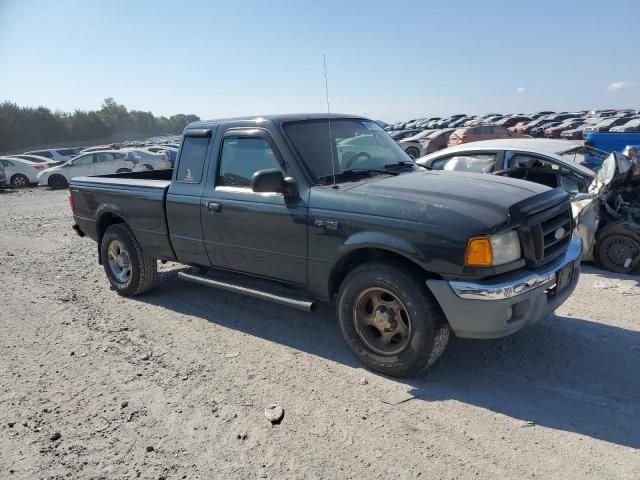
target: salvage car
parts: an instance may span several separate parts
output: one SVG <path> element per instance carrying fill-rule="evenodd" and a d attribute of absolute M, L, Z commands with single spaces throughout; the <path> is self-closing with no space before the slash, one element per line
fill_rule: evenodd
<path fill-rule="evenodd" d="M 158 260 L 175 261 L 194 267 L 177 272 L 181 279 L 310 311 L 320 302 L 336 303 L 338 322 L 348 347 L 369 368 L 394 376 L 410 376 L 430 366 L 443 352 L 451 332 L 466 338 L 498 338 L 542 320 L 562 304 L 575 288 L 580 272 L 581 239 L 572 233 L 570 197 L 564 191 L 521 180 L 460 172 L 436 172 L 418 167 L 378 124 L 366 118 L 345 115 L 299 114 L 195 122 L 186 126 L 175 169 L 75 178 L 70 182 L 70 199 L 76 232 L 97 241 L 98 258 L 114 291 L 123 296 L 139 295 L 154 287 Z"/>
<path fill-rule="evenodd" d="M 0 163 L 4 168 L 5 173 L 11 185 L 18 188 L 27 187 L 38 182 L 37 176 L 39 172 L 51 167 L 56 162 L 51 162 L 51 164 L 38 163 L 23 159 L 5 156 L 7 157 L 0 157 Z"/>
<path fill-rule="evenodd" d="M 640 133 L 640 118 L 635 118 L 630 120 L 622 125 L 616 126 L 611 128 L 609 132 L 616 133 Z"/>
<path fill-rule="evenodd" d="M 417 158 L 427 153 L 422 153 L 421 142 L 425 139 L 432 133 L 439 130 L 426 129 L 428 130 L 423 130 L 419 133 L 415 135 L 408 137 L 402 139 L 398 141 L 399 146 L 412 158 Z"/>
<path fill-rule="evenodd" d="M 448 146 L 453 146 L 461 144 L 491 139 L 517 137 L 522 136 L 518 134 L 510 131 L 504 127 L 489 125 L 481 125 L 474 127 L 466 127 L 455 130 L 450 136 L 448 142 Z"/>
<path fill-rule="evenodd" d="M 572 209 L 576 230 L 583 240 L 583 260 L 597 260 L 602 267 L 612 271 L 629 273 L 638 267 L 638 259 L 631 255 L 635 250 L 634 238 L 618 240 L 616 245 L 612 247 L 607 225 L 614 223 L 609 210 L 613 209 L 622 218 L 633 222 L 640 204 L 639 189 L 634 192 L 621 184 L 620 179 L 629 168 L 617 168 L 614 159 L 602 152 L 569 142 L 553 140 L 522 139 L 517 141 L 499 140 L 482 142 L 450 148 L 418 159 L 417 163 L 432 170 L 463 171 L 490 174 L 518 178 L 564 190 L 572 197 Z M 595 156 L 606 159 L 597 174 L 585 165 L 592 164 L 588 159 Z M 608 209 L 614 197 L 618 203 Z M 546 149 L 539 148 L 545 142 Z"/>
<path fill-rule="evenodd" d="M 110 151 L 99 151 L 83 154 L 61 165 L 51 168 L 46 169 L 38 174 L 37 179 L 39 184 L 53 188 L 66 188 L 73 177 L 117 173 L 128 173 L 134 171 L 141 163 L 141 157 L 125 151 Z"/>

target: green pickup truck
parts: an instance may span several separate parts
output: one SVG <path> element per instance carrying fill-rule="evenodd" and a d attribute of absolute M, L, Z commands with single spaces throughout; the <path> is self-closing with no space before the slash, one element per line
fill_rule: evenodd
<path fill-rule="evenodd" d="M 434 363 L 446 346 L 450 332 L 469 338 L 493 338 L 509 335 L 548 316 L 572 293 L 580 275 L 581 240 L 574 232 L 569 198 L 564 191 L 521 180 L 461 172 L 431 171 L 415 164 L 378 124 L 365 118 L 343 115 L 302 114 L 227 119 L 193 123 L 186 127 L 174 169 L 76 178 L 69 183 L 76 231 L 97 241 L 98 257 L 115 292 L 126 296 L 142 294 L 154 285 L 158 260 L 179 262 L 189 266 L 178 273 L 182 279 L 311 311 L 319 302 L 335 303 L 340 327 L 347 345 L 367 367 L 394 376 L 412 375 Z"/>

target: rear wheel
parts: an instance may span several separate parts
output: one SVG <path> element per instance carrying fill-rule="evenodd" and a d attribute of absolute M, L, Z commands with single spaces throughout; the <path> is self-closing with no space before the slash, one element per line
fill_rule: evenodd
<path fill-rule="evenodd" d="M 631 273 L 640 266 L 640 238 L 634 234 L 625 227 L 621 225 L 614 225 L 605 230 L 599 237 L 596 244 L 596 258 L 600 266 L 605 269 L 613 272 L 627 274 Z"/>
<path fill-rule="evenodd" d="M 111 226 L 106 230 L 100 245 L 100 255 L 105 272 L 112 286 L 117 293 L 123 296 L 133 296 L 141 294 L 152 288 L 157 276 L 157 260 L 147 257 L 144 253 L 130 228 L 125 224 L 120 223 Z"/>
<path fill-rule="evenodd" d="M 143 164 L 143 166 L 146 170 L 151 171 L 155 169 L 150 165 L 148 164 Z"/>
<path fill-rule="evenodd" d="M 29 187 L 30 183 L 28 177 L 22 174 L 16 174 L 12 176 L 11 181 L 12 186 L 19 188 Z"/>
<path fill-rule="evenodd" d="M 369 368 L 388 375 L 404 377 L 413 375 L 433 364 L 445 349 L 449 336 L 449 327 L 439 307 L 419 277 L 396 265 L 383 263 L 361 265 L 349 273 L 341 285 L 338 297 L 338 318 L 345 341 L 354 354 Z"/>
<path fill-rule="evenodd" d="M 130 173 L 133 171 L 127 168 L 120 168 L 122 169 L 118 169 L 116 173 L 119 174 L 126 173 Z"/>
<path fill-rule="evenodd" d="M 66 188 L 68 187 L 68 183 L 67 179 L 63 176 L 58 174 L 54 175 L 53 175 L 48 179 L 48 183 L 49 187 L 56 189 L 61 189 Z"/>
<path fill-rule="evenodd" d="M 413 147 L 410 147 L 405 150 L 406 154 L 415 159 L 416 159 L 420 157 L 420 152 L 417 148 Z"/>

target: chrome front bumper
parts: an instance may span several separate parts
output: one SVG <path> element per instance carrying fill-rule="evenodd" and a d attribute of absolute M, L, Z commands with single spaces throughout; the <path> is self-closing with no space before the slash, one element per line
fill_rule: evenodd
<path fill-rule="evenodd" d="M 525 293 L 541 286 L 555 282 L 557 273 L 580 258 L 582 251 L 582 239 L 577 235 L 573 235 L 565 254 L 551 265 L 546 266 L 539 270 L 527 271 L 519 271 L 512 275 L 515 278 L 506 278 L 497 283 L 493 280 L 475 282 L 455 281 L 450 281 L 449 285 L 457 296 L 464 299 L 479 300 L 497 300 L 511 298 Z"/>
<path fill-rule="evenodd" d="M 580 274 L 580 267 L 582 244 L 580 237 L 574 234 L 565 254 L 551 264 L 536 270 L 522 269 L 487 280 L 474 282 L 431 279 L 427 280 L 427 286 L 438 302 L 456 336 L 468 338 L 497 338 L 512 334 L 528 325 L 534 324 L 547 317 L 569 297 L 577 285 Z M 566 284 L 559 285 L 558 277 Z"/>

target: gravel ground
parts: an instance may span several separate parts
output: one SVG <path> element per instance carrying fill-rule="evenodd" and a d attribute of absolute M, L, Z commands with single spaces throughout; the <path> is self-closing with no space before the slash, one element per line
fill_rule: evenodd
<path fill-rule="evenodd" d="M 549 320 L 510 337 L 492 341 L 454 340 L 432 371 L 407 381 L 387 378 L 364 370 L 343 344 L 332 308 L 324 307 L 311 314 L 179 281 L 176 276 L 179 265 L 163 265 L 160 284 L 150 293 L 135 299 L 122 299 L 111 291 L 96 256 L 95 244 L 72 233 L 67 191 L 30 190 L 0 192 L 0 280 L 0 478 L 141 478 L 150 479 L 271 478 L 275 479 L 336 478 L 640 478 L 640 278 L 616 276 L 587 265 L 576 292 Z M 273 426 L 265 417 L 264 408 L 276 402 L 286 411 L 281 423 Z"/>

